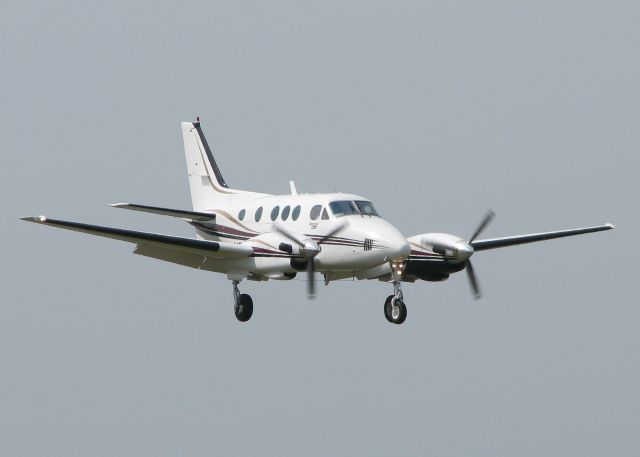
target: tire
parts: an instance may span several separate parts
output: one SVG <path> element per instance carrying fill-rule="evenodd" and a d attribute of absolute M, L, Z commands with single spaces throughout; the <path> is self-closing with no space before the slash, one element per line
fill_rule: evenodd
<path fill-rule="evenodd" d="M 238 302 L 235 303 L 234 310 L 236 318 L 241 322 L 247 322 L 251 318 L 253 311 L 253 302 L 251 298 L 248 294 L 240 294 Z"/>
<path fill-rule="evenodd" d="M 385 301 L 384 309 L 384 313 L 386 318 L 389 322 L 397 325 L 401 324 L 406 320 L 407 314 L 407 310 L 406 306 L 403 301 L 399 299 L 395 300 L 395 303 L 398 308 L 398 314 L 394 315 L 393 312 L 393 306 L 394 296 L 390 294 Z"/>
<path fill-rule="evenodd" d="M 384 306 L 384 315 L 388 322 L 393 323 L 395 323 L 391 320 L 390 313 L 390 303 L 394 296 L 390 295 L 386 298 Z"/>

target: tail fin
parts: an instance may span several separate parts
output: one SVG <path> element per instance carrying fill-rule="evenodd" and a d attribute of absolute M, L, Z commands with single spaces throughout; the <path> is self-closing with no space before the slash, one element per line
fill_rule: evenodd
<path fill-rule="evenodd" d="M 227 185 L 218 167 L 198 121 L 198 122 L 181 122 L 192 202 L 194 211 L 199 211 L 217 208 L 228 204 L 232 195 L 237 193 Z"/>

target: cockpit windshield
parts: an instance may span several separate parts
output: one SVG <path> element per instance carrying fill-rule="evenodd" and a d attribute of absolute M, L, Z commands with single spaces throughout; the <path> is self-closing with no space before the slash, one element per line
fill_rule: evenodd
<path fill-rule="evenodd" d="M 359 210 L 363 215 L 370 216 L 379 216 L 372 203 L 368 201 L 355 201 L 355 203 Z"/>
<path fill-rule="evenodd" d="M 339 217 L 351 215 L 374 216 L 379 216 L 374 208 L 372 203 L 368 201 L 350 201 L 346 200 L 344 201 L 337 201 L 329 203 L 329 207 L 335 217 Z"/>
<path fill-rule="evenodd" d="M 353 202 L 349 201 L 336 201 L 328 204 L 334 216 L 339 217 L 351 215 L 360 215 L 359 211 Z"/>

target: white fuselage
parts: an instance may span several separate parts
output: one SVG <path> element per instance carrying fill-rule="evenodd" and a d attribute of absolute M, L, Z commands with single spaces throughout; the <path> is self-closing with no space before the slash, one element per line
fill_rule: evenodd
<path fill-rule="evenodd" d="M 329 204 L 336 201 L 341 202 L 369 201 L 365 198 L 353 194 L 334 193 L 330 194 L 261 195 L 235 199 L 223 208 L 213 208 L 209 210 L 216 214 L 216 220 L 209 222 L 192 222 L 200 239 L 250 244 L 257 251 L 254 256 L 220 264 L 220 272 L 242 275 L 253 274 L 255 279 L 288 279 L 283 273 L 294 273 L 301 270 L 294 267 L 298 254 L 295 245 L 291 253 L 281 249 L 281 243 L 291 243 L 272 228 L 277 224 L 302 236 L 318 241 L 340 224 L 346 224 L 339 232 L 321 242 L 321 251 L 315 258 L 317 269 L 333 278 L 358 276 L 358 272 L 380 266 L 388 266 L 389 261 L 408 257 L 410 250 L 407 240 L 393 225 L 378 216 L 361 214 L 336 215 Z"/>

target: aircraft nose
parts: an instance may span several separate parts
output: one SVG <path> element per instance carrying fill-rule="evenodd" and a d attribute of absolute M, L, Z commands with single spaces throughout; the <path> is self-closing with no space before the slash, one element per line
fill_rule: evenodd
<path fill-rule="evenodd" d="M 411 250 L 410 246 L 407 241 L 403 238 L 397 238 L 394 238 L 386 241 L 387 249 L 387 257 L 392 260 L 397 259 L 404 258 L 406 259 L 409 255 Z"/>

